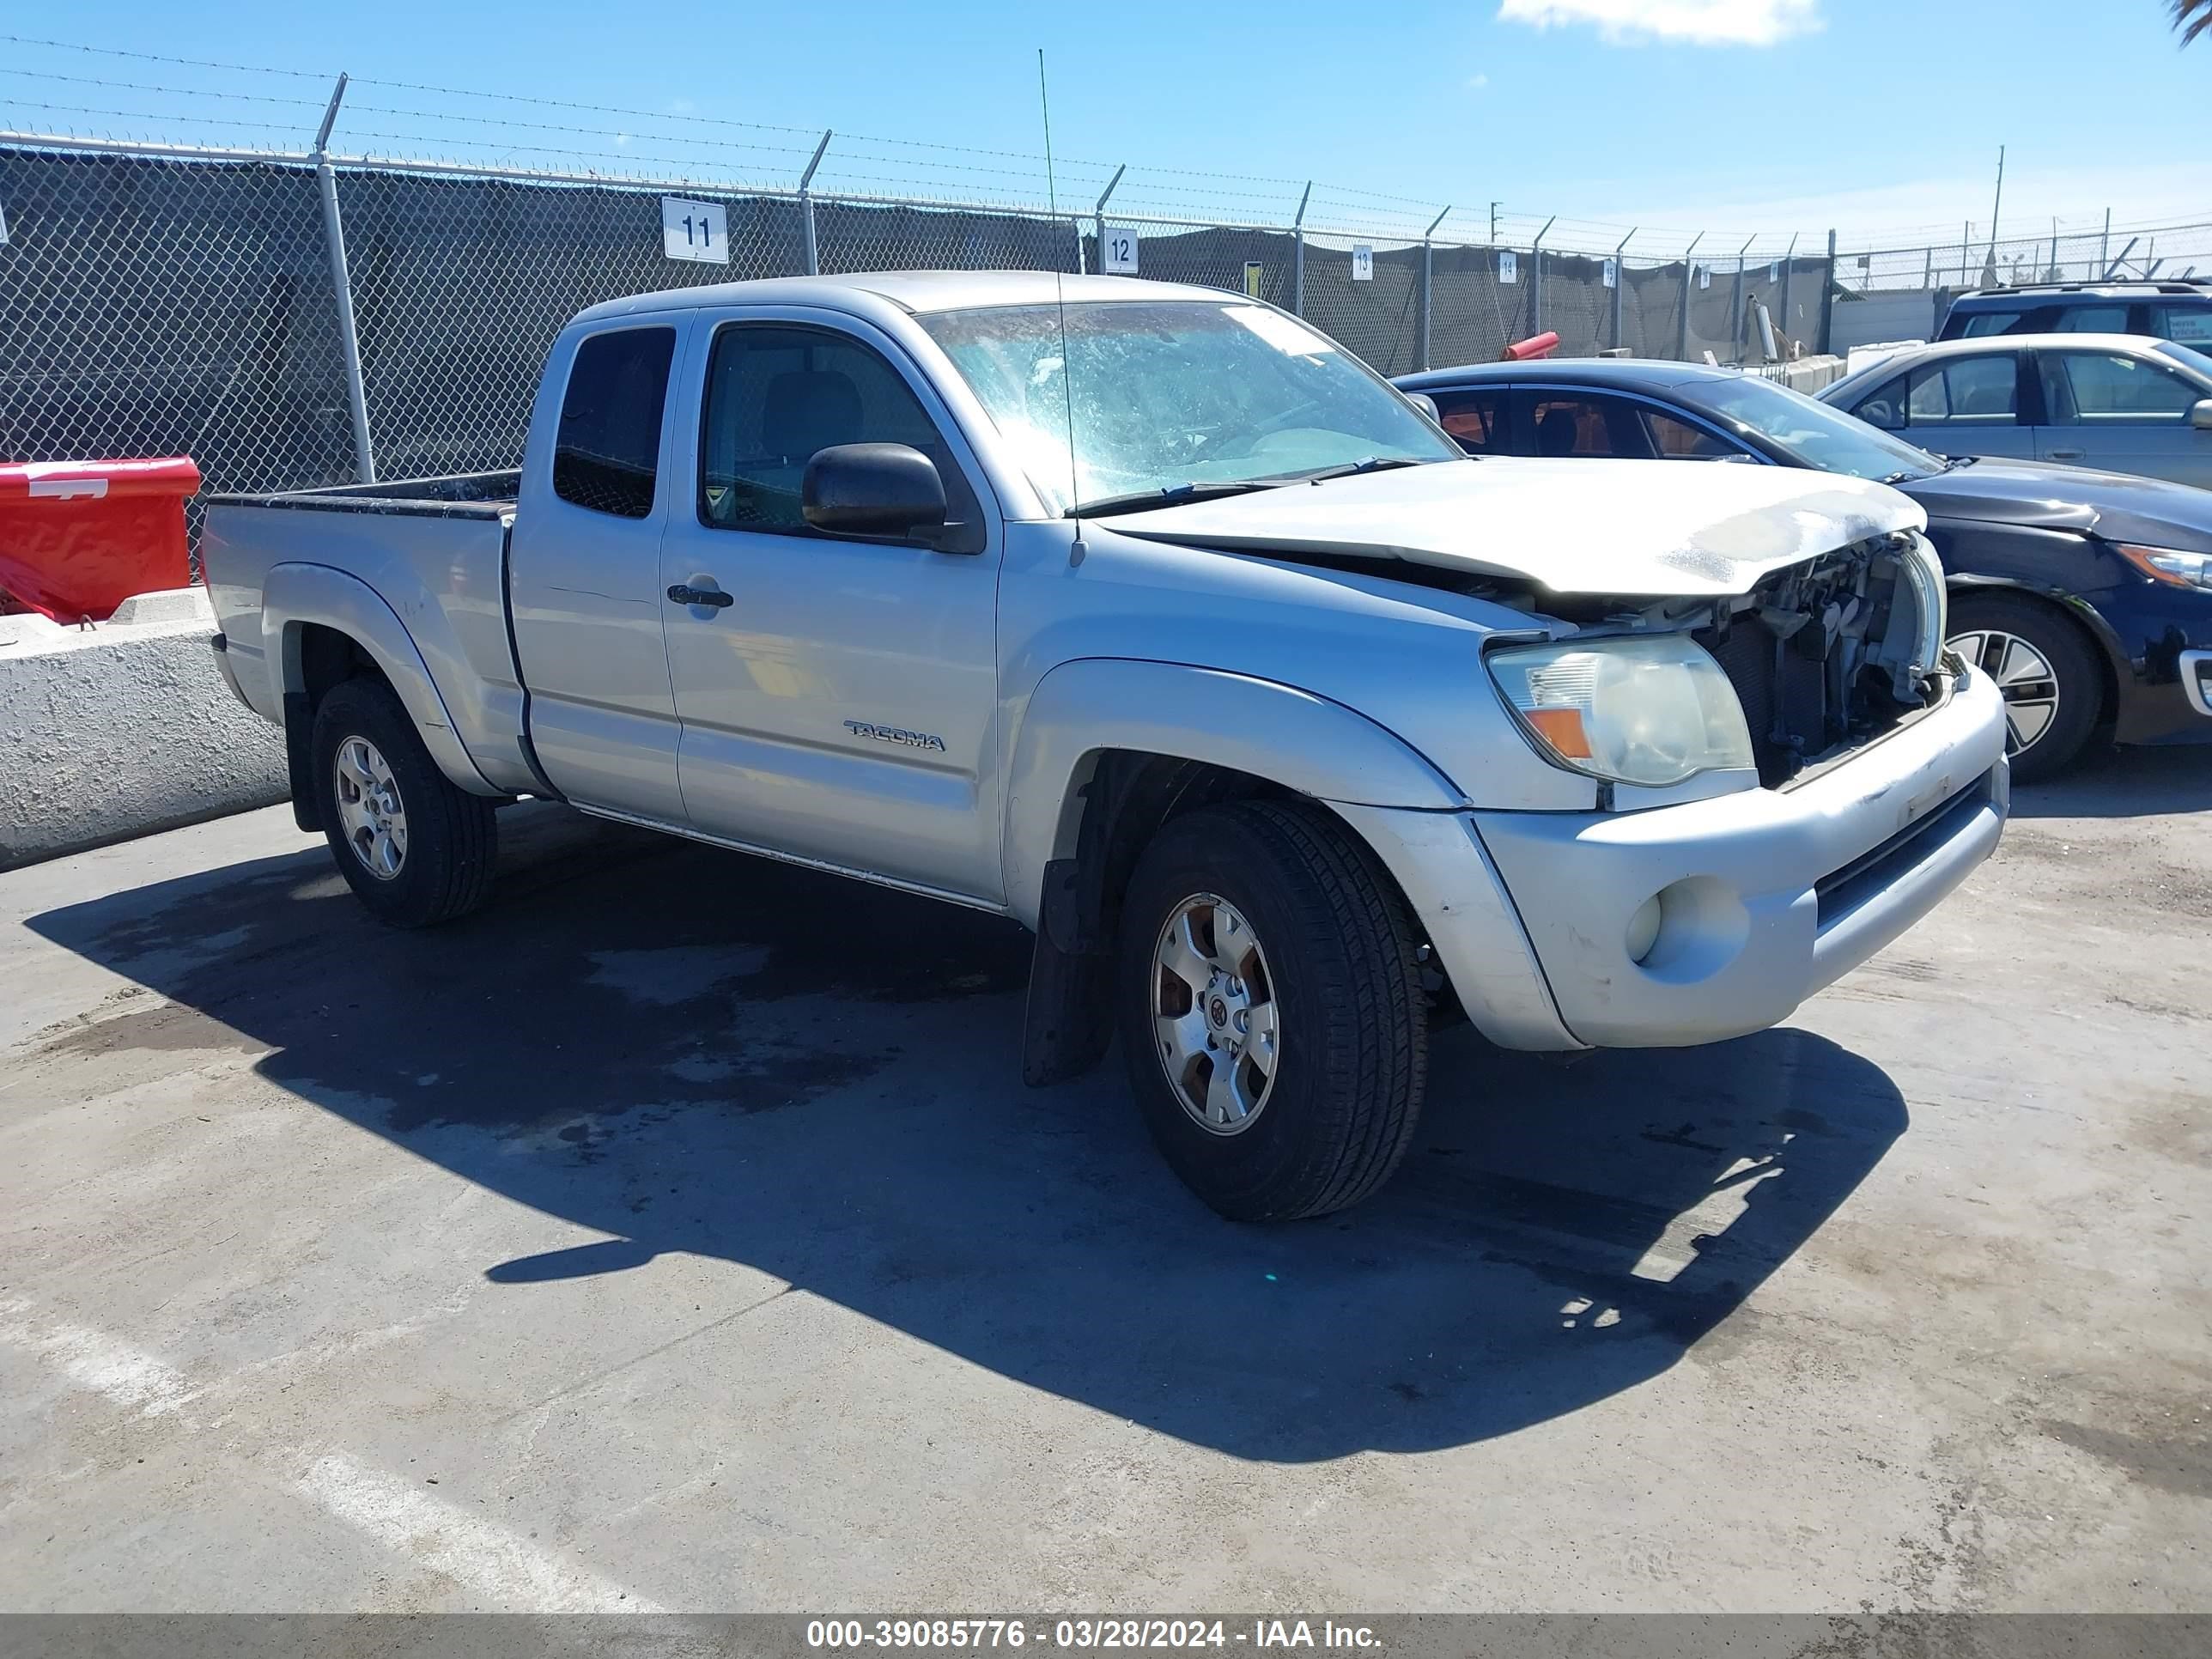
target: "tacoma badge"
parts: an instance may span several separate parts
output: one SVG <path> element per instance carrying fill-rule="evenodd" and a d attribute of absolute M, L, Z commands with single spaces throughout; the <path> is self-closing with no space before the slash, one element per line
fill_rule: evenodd
<path fill-rule="evenodd" d="M 842 724 L 856 736 L 902 745 L 922 750 L 943 752 L 946 749 L 943 739 L 938 736 L 848 719 Z"/>

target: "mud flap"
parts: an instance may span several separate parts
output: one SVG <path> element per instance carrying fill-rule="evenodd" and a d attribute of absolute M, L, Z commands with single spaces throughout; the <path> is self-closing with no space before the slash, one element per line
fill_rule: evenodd
<path fill-rule="evenodd" d="M 305 691 L 287 691 L 283 699 L 284 738 L 293 815 L 298 829 L 310 834 L 320 834 L 319 793 L 313 781 L 311 752 L 313 711 L 310 699 Z"/>
<path fill-rule="evenodd" d="M 1112 955 L 1104 950 L 1082 948 L 1076 901 L 1077 861 L 1056 860 L 1046 867 L 1045 901 L 1036 939 L 1024 1027 L 1023 1078 L 1028 1086 L 1041 1087 L 1067 1081 L 1088 1071 L 1103 1056 L 1112 1037 L 1111 988 Z"/>

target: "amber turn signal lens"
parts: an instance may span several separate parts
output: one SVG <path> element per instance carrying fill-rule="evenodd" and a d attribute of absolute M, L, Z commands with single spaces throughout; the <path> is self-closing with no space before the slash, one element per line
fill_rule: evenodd
<path fill-rule="evenodd" d="M 1582 713 L 1577 708 L 1540 708 L 1526 711 L 1524 718 L 1543 740 L 1562 758 L 1591 758 L 1593 754 L 1584 726 Z"/>

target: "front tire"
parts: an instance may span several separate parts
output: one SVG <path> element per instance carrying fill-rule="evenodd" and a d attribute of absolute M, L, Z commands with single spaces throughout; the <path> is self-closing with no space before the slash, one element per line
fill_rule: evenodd
<path fill-rule="evenodd" d="M 2075 761 L 2103 713 L 2104 684 L 2089 642 L 2077 626 L 2049 605 L 2011 593 L 1984 593 L 1963 597 L 1951 608 L 1949 645 L 1995 682 L 2005 701 L 2008 723 L 2007 750 L 2014 781 L 2027 784 L 2052 777 Z"/>
<path fill-rule="evenodd" d="M 1119 1021 L 1131 1086 L 1152 1139 L 1176 1173 L 1209 1206 L 1231 1220 L 1281 1220 L 1322 1215 L 1358 1203 L 1387 1181 L 1412 1145 L 1425 1085 L 1426 1014 L 1412 927 L 1403 901 L 1364 846 L 1325 809 L 1304 804 L 1243 802 L 1194 811 L 1169 823 L 1141 855 L 1125 896 L 1116 974 Z"/>
<path fill-rule="evenodd" d="M 439 769 L 397 696 L 381 680 L 355 678 L 332 688 L 317 706 L 311 741 L 313 775 L 322 794 L 319 809 L 337 868 L 366 908 L 388 926 L 411 928 L 446 922 L 478 907 L 489 894 L 496 857 L 496 825 L 493 802 L 455 787 Z"/>

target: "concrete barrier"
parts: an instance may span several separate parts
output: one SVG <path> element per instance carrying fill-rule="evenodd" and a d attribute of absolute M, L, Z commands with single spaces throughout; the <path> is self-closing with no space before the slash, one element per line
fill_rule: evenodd
<path fill-rule="evenodd" d="M 277 801 L 288 796 L 283 743 L 276 730 L 241 706 L 222 678 L 208 643 L 216 629 L 204 589 L 189 588 L 127 599 L 111 620 L 88 629 L 64 627 L 40 616 L 0 616 L 0 870 Z"/>

